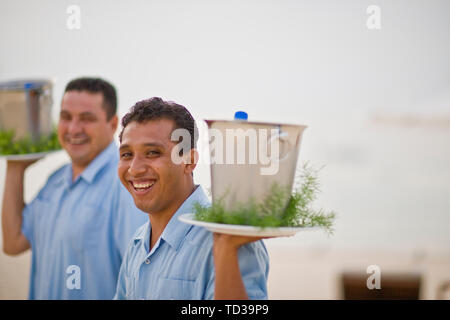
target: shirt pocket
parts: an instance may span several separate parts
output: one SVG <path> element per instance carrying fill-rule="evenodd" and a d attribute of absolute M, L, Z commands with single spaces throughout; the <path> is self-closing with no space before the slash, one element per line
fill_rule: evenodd
<path fill-rule="evenodd" d="M 196 288 L 196 281 L 178 279 L 160 278 L 159 280 L 157 294 L 155 298 L 163 300 L 195 300 L 202 299 L 198 295 Z"/>
<path fill-rule="evenodd" d="M 69 232 L 72 244 L 74 248 L 80 251 L 85 251 L 92 248 L 99 247 L 108 240 L 107 221 L 107 213 L 103 211 L 99 208 L 87 205 L 83 205 L 73 214 L 76 216 L 68 227 L 70 231 Z"/>

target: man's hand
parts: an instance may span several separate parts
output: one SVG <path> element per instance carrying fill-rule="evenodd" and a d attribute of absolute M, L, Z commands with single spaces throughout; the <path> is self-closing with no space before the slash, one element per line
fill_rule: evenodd
<path fill-rule="evenodd" d="M 215 299 L 227 300 L 248 299 L 248 297 L 242 278 L 239 267 L 238 255 L 238 251 L 241 246 L 245 244 L 267 238 L 265 237 L 261 237 L 243 236 L 213 233 L 214 245 L 213 250 L 215 269 Z"/>
<path fill-rule="evenodd" d="M 243 245 L 256 241 L 263 239 L 269 238 L 271 237 L 264 237 L 246 236 L 234 235 L 217 233 L 213 233 L 214 241 L 214 252 L 219 251 L 223 249 L 228 250 L 236 250 Z"/>

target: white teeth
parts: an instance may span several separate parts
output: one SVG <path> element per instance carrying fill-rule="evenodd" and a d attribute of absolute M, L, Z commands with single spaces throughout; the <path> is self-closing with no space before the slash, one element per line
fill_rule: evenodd
<path fill-rule="evenodd" d="M 133 183 L 133 186 L 137 189 L 145 189 L 150 187 L 155 183 L 153 182 L 151 183 L 140 184 L 138 183 Z"/>
<path fill-rule="evenodd" d="M 68 139 L 68 142 L 72 144 L 81 144 L 87 141 L 85 140 L 87 139 L 82 138 L 84 139 L 80 139 L 72 138 L 73 139 Z"/>

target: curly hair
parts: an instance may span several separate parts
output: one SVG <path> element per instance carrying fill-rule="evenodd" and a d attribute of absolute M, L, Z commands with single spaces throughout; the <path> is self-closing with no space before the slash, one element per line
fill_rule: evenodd
<path fill-rule="evenodd" d="M 155 97 L 137 102 L 123 118 L 121 122 L 122 126 L 122 130 L 119 135 L 120 142 L 122 142 L 122 137 L 125 127 L 131 122 L 135 121 L 139 123 L 143 123 L 151 120 L 166 119 L 172 120 L 175 124 L 174 129 L 185 129 L 189 132 L 191 140 L 190 143 L 191 148 L 196 148 L 198 137 L 198 129 L 194 119 L 189 111 L 183 106 L 174 102 L 169 101 L 165 101 L 158 97 Z"/>

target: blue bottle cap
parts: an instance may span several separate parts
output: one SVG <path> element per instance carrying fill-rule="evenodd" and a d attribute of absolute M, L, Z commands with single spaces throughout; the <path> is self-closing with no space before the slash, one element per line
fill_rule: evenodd
<path fill-rule="evenodd" d="M 28 82 L 24 84 L 24 89 L 32 89 L 34 87 L 34 83 Z"/>
<path fill-rule="evenodd" d="M 234 116 L 234 119 L 237 120 L 246 120 L 244 121 L 248 120 L 248 114 L 246 112 L 242 111 L 237 111 Z"/>

